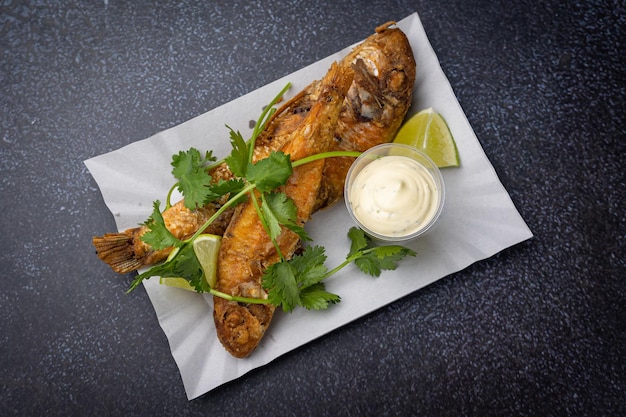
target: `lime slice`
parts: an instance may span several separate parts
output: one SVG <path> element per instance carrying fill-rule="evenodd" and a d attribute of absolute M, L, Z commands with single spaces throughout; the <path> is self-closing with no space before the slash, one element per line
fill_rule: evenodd
<path fill-rule="evenodd" d="M 209 234 L 201 234 L 193 242 L 193 246 L 194 252 L 203 270 L 207 282 L 211 288 L 215 288 L 217 277 L 216 270 L 217 264 L 217 260 L 221 243 L 221 236 Z M 161 277 L 159 283 L 165 285 L 172 287 L 180 288 L 192 291 L 196 291 L 185 278 L 173 277 Z M 178 251 L 178 247 L 169 255 L 168 260 L 172 258 Z"/>
<path fill-rule="evenodd" d="M 460 161 L 458 151 L 453 137 L 447 124 L 442 116 L 431 108 L 429 108 L 419 112 L 408 119 L 400 128 L 393 142 L 412 146 L 425 153 L 433 160 L 439 168 L 460 166 Z"/>

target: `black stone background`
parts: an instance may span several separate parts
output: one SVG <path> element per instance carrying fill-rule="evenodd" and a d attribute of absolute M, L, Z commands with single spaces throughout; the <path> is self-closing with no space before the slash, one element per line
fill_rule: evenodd
<path fill-rule="evenodd" d="M 4 416 L 78 416 L 101 415 L 150 416 L 354 416 L 626 416 L 626 328 L 624 159 L 626 146 L 626 7 L 623 1 L 520 0 L 382 1 L 192 1 L 4 1 L 0 1 L 0 268 L 0 414 Z M 417 10 L 442 66 L 489 159 L 535 237 L 404 298 L 188 403 L 181 379 L 145 291 L 124 295 L 130 278 L 117 276 L 93 255 L 91 236 L 114 230 L 113 218 L 82 161 L 170 128 L 367 37 L 379 23 L 404 17 Z"/>

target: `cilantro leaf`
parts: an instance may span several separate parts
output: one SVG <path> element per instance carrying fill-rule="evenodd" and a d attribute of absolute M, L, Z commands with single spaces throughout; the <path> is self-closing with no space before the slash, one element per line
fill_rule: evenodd
<path fill-rule="evenodd" d="M 382 270 L 395 270 L 398 262 L 406 256 L 416 256 L 415 252 L 408 248 L 398 245 L 374 246 L 372 241 L 360 228 L 352 227 L 349 231 L 348 235 L 351 241 L 351 248 L 347 258 L 348 261 L 354 261 L 355 265 L 363 272 L 369 275 L 377 277 L 381 274 Z"/>
<path fill-rule="evenodd" d="M 172 174 L 178 181 L 178 187 L 185 199 L 185 207 L 192 210 L 203 204 L 207 198 L 209 191 L 207 187 L 211 184 L 212 178 L 206 169 L 206 163 L 216 160 L 209 151 L 204 158 L 196 148 L 191 148 L 187 151 L 182 151 L 172 157 L 172 161 L 171 165 L 173 166 Z"/>
<path fill-rule="evenodd" d="M 196 256 L 191 242 L 187 242 L 181 246 L 172 258 L 161 264 L 155 266 L 135 277 L 128 291 L 129 292 L 136 288 L 143 280 L 154 276 L 165 277 L 179 277 L 188 280 L 191 286 L 195 288 L 197 292 L 209 292 L 210 288 L 206 280 L 201 266 Z"/>
<path fill-rule="evenodd" d="M 355 254 L 361 250 L 367 248 L 368 244 L 368 238 L 365 234 L 362 229 L 355 227 L 351 227 L 348 232 L 348 236 L 351 242 L 350 250 L 348 256 Z"/>
<path fill-rule="evenodd" d="M 249 163 L 248 156 L 248 146 L 239 131 L 235 131 L 231 128 L 227 126 L 230 132 L 230 139 L 232 147 L 231 154 L 225 158 L 225 161 L 234 175 L 238 177 L 245 177 L 247 173 L 248 163 Z"/>
<path fill-rule="evenodd" d="M 373 248 L 373 252 L 376 256 L 380 263 L 381 269 L 386 270 L 395 270 L 397 267 L 397 263 L 407 256 L 416 256 L 416 253 L 410 249 L 399 245 L 388 245 L 384 246 L 380 246 Z"/>
<path fill-rule="evenodd" d="M 206 200 L 204 202 L 205 204 L 217 200 L 223 196 L 229 194 L 234 195 L 240 192 L 245 186 L 245 182 L 241 179 L 232 179 L 230 180 L 220 180 L 216 183 L 211 184 Z"/>
<path fill-rule="evenodd" d="M 290 312 L 299 304 L 299 292 L 295 269 L 290 262 L 278 262 L 267 268 L 263 277 L 263 287 L 269 289 L 268 296 L 269 301 L 273 304 L 281 307 L 283 311 Z"/>
<path fill-rule="evenodd" d="M 253 299 L 221 293 L 209 287 L 200 264 L 193 249 L 193 242 L 199 232 L 186 241 L 179 240 L 166 228 L 158 199 L 154 204 L 152 216 L 144 223 L 149 230 L 142 236 L 142 240 L 157 250 L 171 247 L 175 248 L 166 261 L 136 276 L 128 292 L 137 287 L 143 280 L 154 276 L 184 278 L 199 292 L 208 292 L 232 301 L 259 304 L 271 303 L 289 312 L 299 306 L 314 310 L 326 309 L 331 304 L 340 302 L 341 298 L 325 289 L 324 280 L 352 262 L 364 273 L 378 277 L 383 270 L 395 270 L 399 261 L 407 256 L 416 256 L 412 250 L 398 245 L 378 246 L 360 229 L 352 228 L 348 233 L 351 242 L 348 256 L 340 265 L 329 271 L 325 265 L 326 257 L 324 248 L 319 246 L 308 247 L 288 261 L 283 260 L 268 267 L 263 274 L 262 284 L 268 295 L 267 299 Z M 302 240 L 311 240 L 298 221 L 296 204 L 285 193 L 276 189 L 285 185 L 292 174 L 293 166 L 288 155 L 282 152 L 271 152 L 269 156 L 253 164 L 252 159 L 255 141 L 275 110 L 265 109 L 255 126 L 252 138 L 247 143 L 240 134 L 229 127 L 232 151 L 224 160 L 236 179 L 214 183 L 207 169 L 207 162 L 216 160 L 209 151 L 203 157 L 198 150 L 193 148 L 186 152 L 180 152 L 172 157 L 173 174 L 177 180 L 175 186 L 184 194 L 186 208 L 193 209 L 226 195 L 235 196 L 222 205 L 216 215 L 247 198 L 253 203 L 270 238 L 281 259 L 285 259 L 276 240 L 284 227 L 296 232 Z M 312 156 L 311 161 L 331 156 L 338 156 L 336 151 Z M 209 225 L 210 219 L 199 231 Z M 172 189 L 168 195 L 167 208 L 169 200 Z"/>
<path fill-rule="evenodd" d="M 328 308 L 330 304 L 335 304 L 340 302 L 341 298 L 337 295 L 326 291 L 323 283 L 319 283 L 303 289 L 300 293 L 300 305 L 305 308 L 311 310 L 323 310 Z"/>
<path fill-rule="evenodd" d="M 396 268 L 399 261 L 407 256 L 415 256 L 415 252 L 405 247 L 397 245 L 374 246 L 372 240 L 361 230 L 357 228 L 351 228 L 348 234 L 351 241 L 351 250 L 343 263 L 329 272 L 325 265 L 326 257 L 324 248 L 320 246 L 307 247 L 301 255 L 294 256 L 291 260 L 277 263 L 266 269 L 262 281 L 263 288 L 268 292 L 268 299 L 270 303 L 281 307 L 284 311 L 289 312 L 298 306 L 314 310 L 325 309 L 331 304 L 340 302 L 340 296 L 326 291 L 322 281 L 337 272 L 353 261 L 361 271 L 372 276 L 379 276 L 382 270 L 392 270 Z"/>
<path fill-rule="evenodd" d="M 317 246 L 309 246 L 305 248 L 301 255 L 296 256 L 290 261 L 294 267 L 298 270 L 298 279 L 303 288 L 316 284 L 327 277 L 328 270 L 324 264 L 327 258 L 326 256 L 324 247 L 316 245 Z"/>
<path fill-rule="evenodd" d="M 372 276 L 379 277 L 382 271 L 383 270 L 395 270 L 397 267 L 397 262 L 408 255 L 415 256 L 415 253 L 409 249 L 398 245 L 389 245 L 380 247 L 372 248 L 366 252 L 364 251 L 363 255 L 354 261 L 356 266 L 363 272 Z"/>
<path fill-rule="evenodd" d="M 271 197 L 279 194 L 261 194 L 262 204 L 260 208 L 263 219 L 262 220 L 266 228 L 267 233 L 271 240 L 275 240 L 281 232 L 280 222 L 276 214 L 273 210 L 270 201 L 273 205 L 276 199 Z"/>
<path fill-rule="evenodd" d="M 302 240 L 311 240 L 304 228 L 297 223 L 297 208 L 293 200 L 288 197 L 285 193 L 280 192 L 262 194 L 262 203 L 261 210 L 266 220 L 270 233 L 270 238 L 274 239 L 279 235 L 281 230 L 280 226 L 283 225 L 296 233 Z"/>
<path fill-rule="evenodd" d="M 156 250 L 160 250 L 174 246 L 175 247 L 181 246 L 183 242 L 178 239 L 166 228 L 164 220 L 160 210 L 160 200 L 153 201 L 153 211 L 151 215 L 144 224 L 149 230 L 141 236 L 141 240 L 151 246 Z"/>
<path fill-rule="evenodd" d="M 246 177 L 249 182 L 255 185 L 260 192 L 270 192 L 280 186 L 285 184 L 287 180 L 292 174 L 292 168 L 289 156 L 281 152 L 276 152 L 272 151 L 268 157 L 261 160 L 254 164 L 249 164 Z"/>
<path fill-rule="evenodd" d="M 317 310 L 327 308 L 329 304 L 338 302 L 340 297 L 324 290 L 324 285 L 320 282 L 327 277 L 328 271 L 324 264 L 326 258 L 323 247 L 315 246 L 306 248 L 301 255 L 294 256 L 291 260 L 277 263 L 266 269 L 263 278 L 263 286 L 268 292 L 268 299 L 272 304 L 280 306 L 284 311 L 289 312 L 298 306 Z"/>

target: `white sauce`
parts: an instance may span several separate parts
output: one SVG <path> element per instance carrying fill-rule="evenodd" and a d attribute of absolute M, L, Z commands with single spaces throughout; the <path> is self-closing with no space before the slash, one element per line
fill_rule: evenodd
<path fill-rule="evenodd" d="M 400 237 L 412 234 L 429 223 L 436 213 L 439 205 L 439 195 L 435 181 L 431 173 L 421 164 L 407 157 L 401 156 L 385 156 L 370 163 L 359 173 L 351 186 L 349 202 L 357 219 L 366 227 L 372 231 L 381 235 L 396 237 Z"/>

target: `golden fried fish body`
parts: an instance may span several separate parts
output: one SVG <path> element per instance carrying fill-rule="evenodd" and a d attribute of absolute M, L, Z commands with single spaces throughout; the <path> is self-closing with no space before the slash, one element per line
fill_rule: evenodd
<path fill-rule="evenodd" d="M 346 97 L 335 135 L 335 150 L 348 150 L 362 152 L 374 146 L 393 140 L 412 102 L 412 96 L 416 73 L 416 65 L 410 44 L 404 33 L 399 29 L 390 27 L 395 22 L 389 22 L 376 28 L 376 33 L 370 36 L 362 43 L 357 46 L 342 60 L 342 65 L 353 69 L 355 73 L 353 83 Z M 355 158 L 343 157 L 326 160 L 323 186 L 317 204 L 317 209 L 331 205 L 342 197 L 346 174 Z"/>
<path fill-rule="evenodd" d="M 266 295 L 261 284 L 264 269 L 281 259 L 264 228 L 252 201 L 248 201 L 237 209 L 223 237 L 217 264 L 217 290 L 228 294 L 263 299 Z M 281 150 L 294 161 L 312 155 L 328 151 L 333 144 L 333 137 L 343 101 L 352 81 L 353 72 L 334 64 L 319 85 L 320 91 L 317 101 L 308 113 L 306 120 L 292 133 L 292 137 Z M 242 304 L 214 296 L 214 319 L 218 338 L 229 353 L 238 358 L 247 357 L 258 345 L 271 321 L 275 307 L 271 305 Z M 297 209 L 297 223 L 302 226 L 310 217 L 314 209 L 317 195 L 322 182 L 324 161 L 320 160 L 295 168 L 284 189 L 286 195 L 293 200 Z M 292 231 L 284 228 L 276 240 L 284 259 L 290 259 L 300 244 L 300 237 Z"/>

